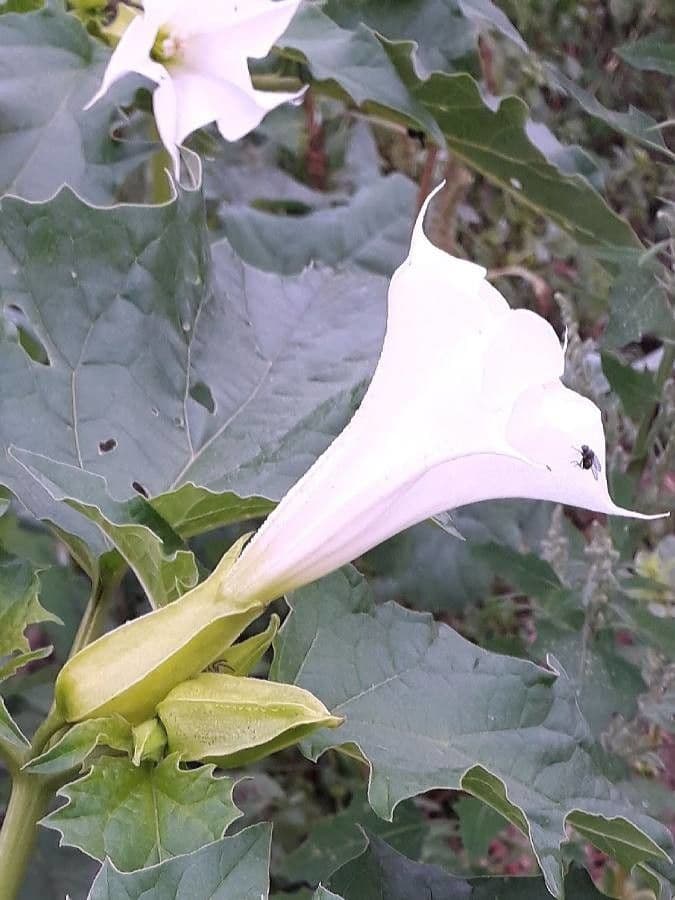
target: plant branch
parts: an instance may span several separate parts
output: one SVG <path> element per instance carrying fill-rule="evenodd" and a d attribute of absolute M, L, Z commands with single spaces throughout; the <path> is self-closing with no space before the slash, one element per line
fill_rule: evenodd
<path fill-rule="evenodd" d="M 273 74 L 261 74 L 252 74 L 252 82 L 255 90 L 273 91 L 298 92 L 305 86 L 305 83 L 295 76 L 281 76 Z M 318 93 L 320 93 L 313 84 L 312 89 Z"/>
<path fill-rule="evenodd" d="M 2 897 L 6 900 L 13 900 L 18 896 L 36 839 L 38 821 L 43 817 L 54 789 L 48 780 L 41 776 L 20 774 L 15 777 L 0 836 L 0 884 L 2 888 Z"/>

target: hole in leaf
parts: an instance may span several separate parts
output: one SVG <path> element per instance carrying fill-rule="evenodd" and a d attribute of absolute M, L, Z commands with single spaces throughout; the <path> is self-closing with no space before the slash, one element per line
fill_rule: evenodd
<path fill-rule="evenodd" d="M 137 481 L 132 481 L 132 488 L 139 494 L 148 499 L 149 495 L 145 488 Z"/>
<path fill-rule="evenodd" d="M 117 442 L 115 438 L 110 438 L 99 442 L 98 449 L 101 454 L 109 452 L 113 450 L 117 447 Z"/>
<path fill-rule="evenodd" d="M 193 385 L 190 390 L 190 395 L 192 399 L 206 409 L 212 415 L 215 411 L 215 402 L 211 390 L 205 383 L 200 381 Z"/>
<path fill-rule="evenodd" d="M 21 307 L 13 303 L 9 303 L 4 308 L 6 320 L 14 326 L 19 344 L 32 361 L 48 366 L 51 364 L 47 351 L 26 315 Z"/>

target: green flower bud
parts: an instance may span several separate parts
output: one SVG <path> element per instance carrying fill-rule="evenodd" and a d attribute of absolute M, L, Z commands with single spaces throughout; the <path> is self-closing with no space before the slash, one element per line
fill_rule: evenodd
<path fill-rule="evenodd" d="M 296 743 L 319 727 L 337 727 L 344 719 L 332 715 L 320 701 L 307 691 L 296 686 L 243 677 L 212 673 L 202 674 L 175 687 L 158 706 L 157 713 L 166 730 L 170 753 L 177 752 L 184 761 L 211 761 L 222 767 L 242 766 Z"/>

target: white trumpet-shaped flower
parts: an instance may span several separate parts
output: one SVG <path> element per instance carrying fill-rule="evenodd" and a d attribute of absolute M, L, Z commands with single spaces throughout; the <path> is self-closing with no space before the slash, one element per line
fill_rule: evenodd
<path fill-rule="evenodd" d="M 172 159 L 176 177 L 179 173 L 179 146 L 187 136 L 200 127 L 214 121 L 224 138 L 231 141 L 239 139 L 256 127 L 268 112 L 283 103 L 297 98 L 299 94 L 254 90 L 247 64 L 247 58 L 263 58 L 287 28 L 301 0 L 144 0 L 144 10 L 129 25 L 112 55 L 99 89 L 86 108 L 96 102 L 118 79 L 131 72 L 139 73 L 158 85 L 153 94 L 153 106 L 158 132 Z"/>
<path fill-rule="evenodd" d="M 387 330 L 380 359 L 361 406 L 342 433 L 279 503 L 234 566 L 223 590 L 265 602 L 327 574 L 400 531 L 442 511 L 492 498 L 529 498 L 555 501 L 609 514 L 651 518 L 615 505 L 608 493 L 605 469 L 605 441 L 600 410 L 589 400 L 561 384 L 565 353 L 550 323 L 530 310 L 512 310 L 499 292 L 486 281 L 486 269 L 451 256 L 431 244 L 423 230 L 423 217 L 433 193 L 426 201 L 415 226 L 409 256 L 393 276 L 389 289 Z"/>

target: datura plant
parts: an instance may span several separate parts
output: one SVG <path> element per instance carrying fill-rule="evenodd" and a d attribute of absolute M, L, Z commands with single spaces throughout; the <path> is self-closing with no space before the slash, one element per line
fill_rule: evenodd
<path fill-rule="evenodd" d="M 429 242 L 422 227 L 431 193 L 417 218 L 408 258 L 394 274 L 389 289 L 387 329 L 380 359 L 362 404 L 344 431 L 288 493 L 242 553 L 243 538 L 228 552 L 210 578 L 172 604 L 106 634 L 67 661 L 56 682 L 56 708 L 68 723 L 115 713 L 134 721 L 144 720 L 171 689 L 215 661 L 272 600 L 328 574 L 399 531 L 447 509 L 490 498 L 516 497 L 553 500 L 620 516 L 651 517 L 616 506 L 609 496 L 604 468 L 605 442 L 600 411 L 592 402 L 561 384 L 565 353 L 553 329 L 542 317 L 528 310 L 514 310 L 486 280 L 484 268 L 448 255 Z M 524 355 L 513 354 L 514 345 L 528 348 Z"/>
<path fill-rule="evenodd" d="M 671 306 L 675 229 L 667 165 L 675 158 L 670 122 L 671 15 L 627 0 L 598 19 L 592 0 L 545 12 L 481 0 L 57 0 L 0 2 L 0 820 L 0 900 L 70 897 L 74 900 L 232 900 L 454 897 L 673 900 L 672 753 L 674 579 L 675 329 Z"/>

